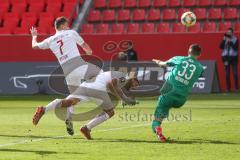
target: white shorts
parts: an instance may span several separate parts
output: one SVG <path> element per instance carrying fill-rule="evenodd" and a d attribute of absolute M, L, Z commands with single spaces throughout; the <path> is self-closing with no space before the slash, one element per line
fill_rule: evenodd
<path fill-rule="evenodd" d="M 96 76 L 104 71 L 99 68 L 99 67 L 94 65 L 90 63 L 80 66 L 72 71 L 65 77 L 68 88 L 71 94 L 72 93 L 77 89 L 75 88 L 77 88 L 86 80 L 90 79 Z"/>
<path fill-rule="evenodd" d="M 80 86 L 80 88 L 75 91 L 67 97 L 67 99 L 74 98 L 78 99 L 81 101 L 91 101 L 98 105 L 98 106 L 103 108 L 105 110 L 111 109 L 115 107 L 116 105 L 117 99 L 113 96 L 109 95 L 109 94 L 106 90 L 106 86 L 103 86 L 102 84 L 94 82 L 93 83 L 89 83 L 83 82 Z"/>
<path fill-rule="evenodd" d="M 84 78 L 87 71 L 88 66 L 87 65 L 83 65 L 75 69 L 65 77 L 67 85 L 78 86 L 82 83 L 82 81 Z"/>

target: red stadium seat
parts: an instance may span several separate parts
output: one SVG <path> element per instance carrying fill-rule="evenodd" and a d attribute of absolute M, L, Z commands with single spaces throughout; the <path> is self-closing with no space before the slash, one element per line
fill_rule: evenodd
<path fill-rule="evenodd" d="M 51 27 L 49 30 L 50 34 L 54 35 L 55 33 L 56 35 L 56 31 L 54 27 Z"/>
<path fill-rule="evenodd" d="M 133 34 L 134 33 L 139 33 L 139 24 L 137 23 L 131 23 L 127 24 L 127 33 Z"/>
<path fill-rule="evenodd" d="M 50 31 L 49 32 L 49 28 L 42 27 L 38 27 L 37 30 L 38 34 L 41 35 L 48 35 Z"/>
<path fill-rule="evenodd" d="M 1 4 L 10 4 L 10 0 L 1 0 Z"/>
<path fill-rule="evenodd" d="M 5 28 L 7 27 L 3 28 L 0 27 L 0 35 L 5 35 L 3 34 L 9 35 L 7 34 L 12 34 L 12 32 L 11 28 Z"/>
<path fill-rule="evenodd" d="M 42 14 L 41 12 L 39 16 L 41 21 L 41 19 L 48 19 L 53 21 L 54 19 L 54 15 L 52 13 L 48 12 L 42 12 Z"/>
<path fill-rule="evenodd" d="M 37 16 L 40 12 L 44 11 L 44 8 L 45 4 L 43 3 L 34 3 L 30 4 L 29 8 L 29 12 L 33 12 L 37 13 Z"/>
<path fill-rule="evenodd" d="M 233 19 L 237 19 L 238 18 L 237 9 L 235 8 L 225 8 L 224 11 L 224 19 L 226 20 Z"/>
<path fill-rule="evenodd" d="M 10 18 L 8 19 L 4 19 L 4 21 L 3 26 L 8 28 L 12 29 L 18 26 L 19 20 L 19 19 L 14 18 Z"/>
<path fill-rule="evenodd" d="M 124 7 L 127 8 L 132 8 L 136 7 L 136 0 L 124 0 Z"/>
<path fill-rule="evenodd" d="M 240 6 L 240 0 L 230 0 L 229 3 L 230 6 L 237 6 L 235 7 Z"/>
<path fill-rule="evenodd" d="M 108 3 L 109 8 L 120 8 L 122 5 L 122 1 L 120 0 L 109 0 L 109 5 Z"/>
<path fill-rule="evenodd" d="M 29 4 L 38 3 L 45 3 L 46 0 L 27 0 L 27 1 Z"/>
<path fill-rule="evenodd" d="M 104 21 L 106 22 L 113 21 L 115 20 L 115 11 L 113 10 L 105 10 L 102 12 L 103 20 Z"/>
<path fill-rule="evenodd" d="M 76 3 L 65 3 L 63 9 L 64 12 L 72 12 L 73 11 L 75 6 L 76 6 Z"/>
<path fill-rule="evenodd" d="M 12 29 L 18 26 L 19 22 L 19 14 L 17 13 L 12 13 L 6 12 L 8 13 L 5 13 L 3 17 L 4 17 L 4 21 L 3 25 L 4 27 L 8 27 L 8 28 Z"/>
<path fill-rule="evenodd" d="M 17 27 L 13 29 L 13 33 L 17 35 L 26 35 L 30 34 L 29 28 L 30 30 L 30 28 L 21 27 Z"/>
<path fill-rule="evenodd" d="M 40 12 L 40 17 L 38 25 L 40 28 L 46 28 L 53 27 L 54 17 L 51 13 L 45 12 L 41 13 Z"/>
<path fill-rule="evenodd" d="M 170 7 L 180 7 L 181 5 L 181 1 L 179 0 L 169 0 L 168 5 Z"/>
<path fill-rule="evenodd" d="M 213 8 L 209 9 L 208 19 L 213 20 L 218 20 L 222 19 L 222 13 L 220 8 Z"/>
<path fill-rule="evenodd" d="M 205 22 L 203 25 L 203 32 L 215 32 L 216 30 L 216 23 L 214 22 Z"/>
<path fill-rule="evenodd" d="M 188 8 L 179 8 L 178 13 L 178 20 L 180 20 L 183 13 L 188 12 L 186 11 L 190 11 L 190 9 Z"/>
<path fill-rule="evenodd" d="M 106 1 L 107 0 L 94 0 L 94 7 L 97 8 L 105 8 L 107 6 Z"/>
<path fill-rule="evenodd" d="M 230 22 L 220 22 L 219 25 L 218 31 L 221 32 L 226 32 L 228 28 L 232 27 L 232 23 Z"/>
<path fill-rule="evenodd" d="M 136 21 L 141 21 L 145 20 L 145 10 L 143 9 L 137 9 L 133 11 L 133 20 Z"/>
<path fill-rule="evenodd" d="M 22 4 L 26 4 L 28 2 L 25 0 L 8 0 L 10 1 L 12 5 L 19 4 L 19 3 Z"/>
<path fill-rule="evenodd" d="M 172 26 L 172 32 L 185 32 L 185 27 L 180 23 L 173 23 Z"/>
<path fill-rule="evenodd" d="M 166 7 L 167 5 L 167 1 L 165 0 L 154 0 L 153 2 L 153 6 L 156 7 Z"/>
<path fill-rule="evenodd" d="M 206 8 L 196 8 L 195 7 L 194 12 L 197 18 L 197 20 L 205 20 L 207 17 L 207 13 Z"/>
<path fill-rule="evenodd" d="M 68 3 L 73 3 L 75 4 L 79 1 L 77 0 L 62 0 L 62 2 L 64 5 Z M 80 4 L 82 4 L 81 1 Z"/>
<path fill-rule="evenodd" d="M 175 9 L 164 9 L 162 13 L 162 19 L 165 20 L 175 20 L 176 18 L 176 13 Z"/>
<path fill-rule="evenodd" d="M 79 0 L 79 3 L 82 5 L 85 1 L 86 0 Z"/>
<path fill-rule="evenodd" d="M 52 4 L 50 3 L 55 4 L 61 4 L 62 2 L 62 0 L 46 0 L 44 1 L 48 4 Z"/>
<path fill-rule="evenodd" d="M 109 25 L 107 24 L 98 24 L 96 27 L 96 33 L 105 34 L 107 34 L 109 31 Z"/>
<path fill-rule="evenodd" d="M 240 22 L 236 22 L 234 26 L 234 31 L 236 32 L 240 32 Z"/>
<path fill-rule="evenodd" d="M 60 17 L 63 16 L 69 19 L 71 18 L 71 12 L 66 11 L 64 12 L 58 12 L 56 16 L 56 17 Z"/>
<path fill-rule="evenodd" d="M 83 24 L 82 28 L 81 29 L 81 33 L 86 33 L 90 34 L 94 33 L 94 25 L 92 24 Z"/>
<path fill-rule="evenodd" d="M 151 9 L 150 11 L 149 9 L 148 16 L 148 20 L 151 21 L 159 21 L 160 19 L 160 10 L 158 9 Z"/>
<path fill-rule="evenodd" d="M 112 29 L 111 33 L 120 34 L 124 33 L 124 24 L 123 24 L 117 23 L 119 24 L 112 24 Z"/>
<path fill-rule="evenodd" d="M 182 6 L 185 7 L 192 7 L 196 6 L 196 0 L 183 0 L 183 2 Z"/>
<path fill-rule="evenodd" d="M 151 0 L 139 0 L 138 3 L 138 7 L 141 8 L 147 8 L 151 6 Z"/>
<path fill-rule="evenodd" d="M 97 10 L 93 10 L 89 12 L 88 19 L 89 22 L 97 22 L 101 20 L 100 13 L 101 12 Z"/>
<path fill-rule="evenodd" d="M 37 21 L 37 18 L 35 13 L 30 12 L 26 12 L 22 14 L 21 28 L 22 27 L 28 27 L 35 26 Z"/>
<path fill-rule="evenodd" d="M 4 13 L 9 11 L 10 4 L 8 3 L 0 3 L 0 13 Z"/>
<path fill-rule="evenodd" d="M 155 28 L 154 23 L 144 23 L 142 26 L 142 33 L 154 33 L 155 32 Z"/>
<path fill-rule="evenodd" d="M 20 17 L 18 13 L 17 13 L 8 12 L 4 13 L 4 19 L 19 19 Z"/>
<path fill-rule="evenodd" d="M 188 32 L 193 32 L 194 33 L 201 32 L 201 26 L 199 22 L 196 22 L 196 24 L 194 26 L 188 27 Z"/>
<path fill-rule="evenodd" d="M 157 27 L 157 32 L 162 33 L 168 33 L 170 31 L 170 27 L 169 23 L 163 22 L 164 23 L 159 23 Z"/>
<path fill-rule="evenodd" d="M 198 6 L 203 7 L 208 7 L 212 5 L 212 0 L 199 0 L 198 2 Z"/>
<path fill-rule="evenodd" d="M 53 26 L 53 21 L 52 21 L 48 19 L 47 19 L 43 20 L 45 19 L 40 19 L 40 21 L 38 23 L 38 27 L 46 29 L 48 29 L 55 26 Z"/>
<path fill-rule="evenodd" d="M 47 12 L 50 12 L 55 15 L 59 12 L 61 11 L 61 7 L 62 7 L 61 3 L 51 3 L 47 5 L 47 10 L 46 8 Z"/>
<path fill-rule="evenodd" d="M 17 3 L 13 5 L 12 8 L 12 12 L 17 13 L 20 15 L 24 12 L 26 11 L 27 5 L 26 3 Z"/>
<path fill-rule="evenodd" d="M 216 6 L 226 6 L 227 5 L 227 1 L 225 0 L 214 0 L 213 5 Z"/>
<path fill-rule="evenodd" d="M 121 10 L 119 10 L 118 13 L 117 20 L 122 22 L 123 21 L 129 21 L 130 19 L 130 11 L 125 9 Z"/>
<path fill-rule="evenodd" d="M 28 28 L 29 30 L 32 26 L 36 26 L 36 20 L 34 19 L 22 19 L 21 23 L 21 27 L 24 28 Z"/>

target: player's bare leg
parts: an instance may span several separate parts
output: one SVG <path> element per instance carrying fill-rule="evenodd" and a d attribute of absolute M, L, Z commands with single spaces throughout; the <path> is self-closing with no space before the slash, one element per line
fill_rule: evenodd
<path fill-rule="evenodd" d="M 71 106 L 67 108 L 67 116 L 65 121 L 66 129 L 67 133 L 70 135 L 74 135 L 74 130 L 72 120 L 72 115 L 74 111 L 74 110 L 73 106 Z"/>
<path fill-rule="evenodd" d="M 67 107 L 67 116 L 65 121 L 66 129 L 67 133 L 70 135 L 74 135 L 74 130 L 72 120 L 72 115 L 74 108 L 73 106 L 77 104 L 80 100 L 75 98 L 70 98 L 65 100 L 64 99 L 62 106 L 63 107 Z"/>
<path fill-rule="evenodd" d="M 74 105 L 78 102 L 80 101 L 77 99 L 55 99 L 55 100 L 51 102 L 45 107 L 42 106 L 37 108 L 37 109 L 33 117 L 32 121 L 34 125 L 37 125 L 40 120 L 45 113 L 58 107 L 68 107 L 72 105 Z"/>
<path fill-rule="evenodd" d="M 89 140 L 92 139 L 91 134 L 90 134 L 92 129 L 97 126 L 99 125 L 110 118 L 114 115 L 114 109 L 109 109 L 111 110 L 104 110 L 104 112 L 103 112 L 94 118 L 90 121 L 84 126 L 80 129 L 80 131 L 84 136 L 85 137 Z"/>

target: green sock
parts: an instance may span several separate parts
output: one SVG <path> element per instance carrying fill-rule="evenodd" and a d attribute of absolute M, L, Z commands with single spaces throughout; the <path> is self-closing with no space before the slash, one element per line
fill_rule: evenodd
<path fill-rule="evenodd" d="M 161 125 L 162 124 L 158 121 L 154 120 L 152 122 L 152 129 L 155 134 L 155 129 L 156 127 Z"/>

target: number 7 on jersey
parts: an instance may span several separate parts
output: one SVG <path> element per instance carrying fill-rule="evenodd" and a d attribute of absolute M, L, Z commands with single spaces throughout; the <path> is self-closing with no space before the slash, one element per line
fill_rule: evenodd
<path fill-rule="evenodd" d="M 61 45 L 59 47 L 61 55 L 63 55 L 62 46 L 63 48 L 63 41 L 62 40 L 58 40 L 57 43 Z"/>

